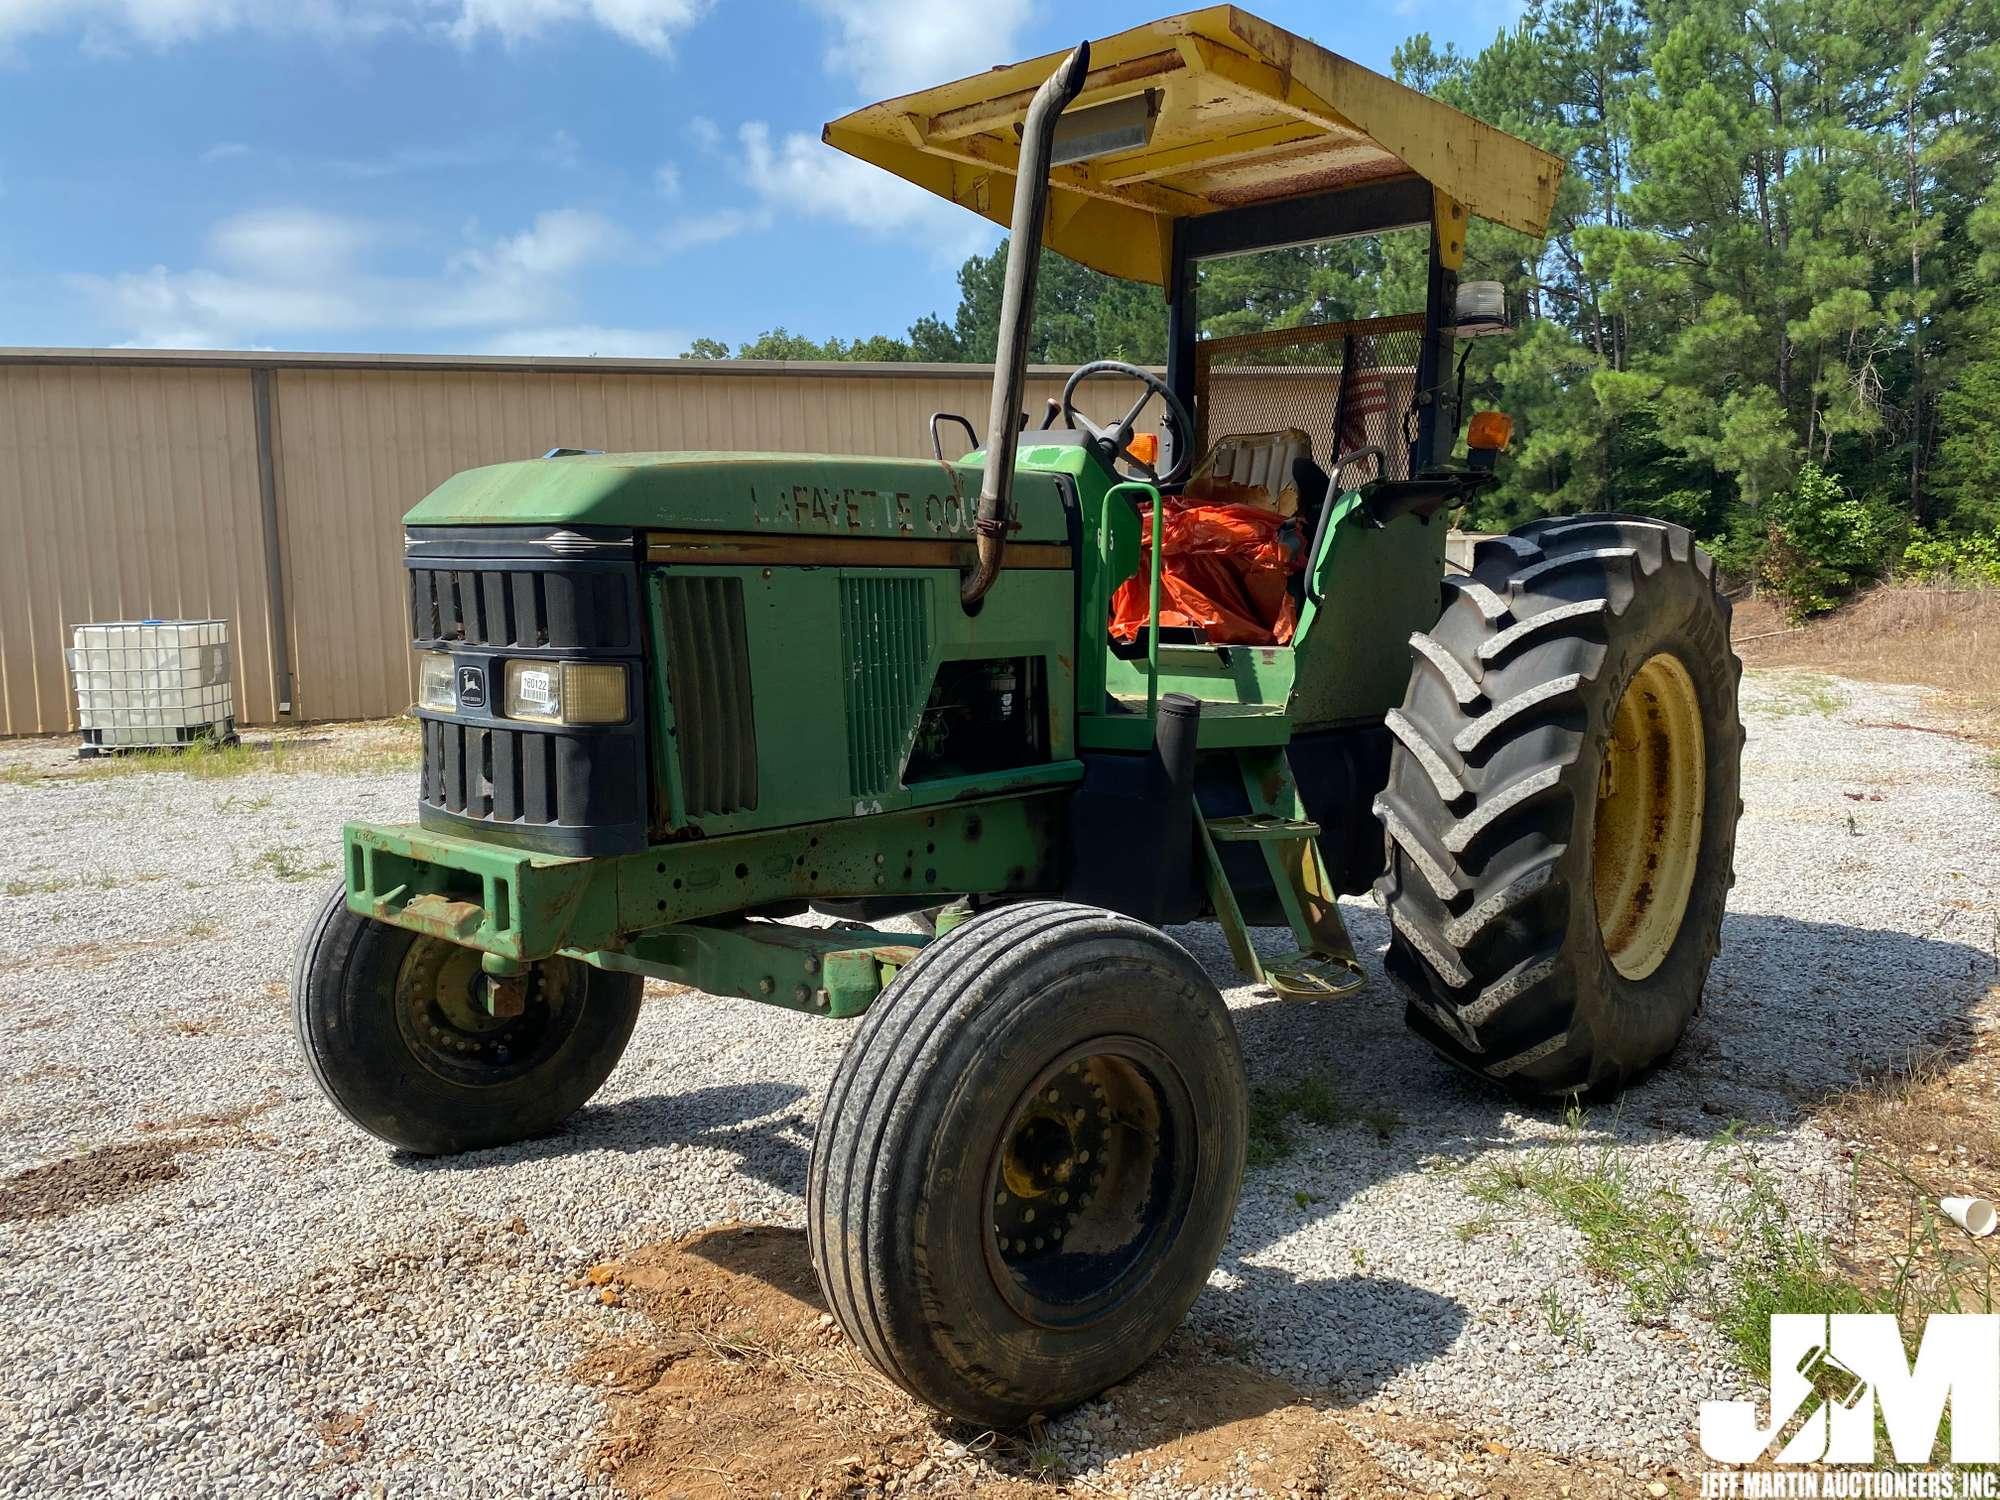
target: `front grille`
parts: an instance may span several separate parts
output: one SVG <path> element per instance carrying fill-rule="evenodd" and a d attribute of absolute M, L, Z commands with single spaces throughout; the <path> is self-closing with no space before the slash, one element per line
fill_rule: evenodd
<path fill-rule="evenodd" d="M 576 573 L 547 569 L 441 568 L 411 564 L 412 638 L 424 644 L 623 651 L 632 648 L 635 638 L 628 580 L 610 571 Z"/>
<path fill-rule="evenodd" d="M 566 742 L 554 735 L 464 724 L 443 720 L 425 720 L 422 800 L 431 805 L 460 816 L 548 826 L 564 821 L 560 763 Z"/>
<path fill-rule="evenodd" d="M 660 583 L 670 695 L 674 713 L 683 811 L 690 817 L 717 816 L 756 810 L 759 796 L 756 731 L 752 701 L 748 633 L 741 579 L 670 573 Z"/>
<path fill-rule="evenodd" d="M 645 845 L 649 806 L 645 753 L 645 692 L 638 605 L 638 566 L 630 533 L 562 531 L 549 535 L 526 534 L 519 528 L 412 528 L 406 550 L 415 649 L 448 653 L 457 673 L 484 687 L 478 698 L 464 691 L 451 713 L 418 710 L 423 732 L 420 820 L 433 826 L 561 855 L 625 853 Z M 521 659 L 621 661 L 629 672 L 629 722 L 614 726 L 550 726 L 508 719 L 503 714 L 505 663 Z"/>

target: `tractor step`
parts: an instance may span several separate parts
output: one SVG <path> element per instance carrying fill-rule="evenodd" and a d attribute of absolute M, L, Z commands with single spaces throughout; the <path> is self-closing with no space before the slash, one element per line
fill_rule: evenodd
<path fill-rule="evenodd" d="M 1314 822 L 1292 819 L 1269 814 L 1254 813 L 1246 815 L 1207 820 L 1208 835 L 1218 843 L 1317 838 L 1321 831 L 1320 825 Z"/>
<path fill-rule="evenodd" d="M 1302 951 L 1261 959 L 1265 982 L 1283 998 L 1306 1000 L 1328 1000 L 1341 998 L 1363 988 L 1367 978 L 1356 960 L 1342 956 Z"/>
<path fill-rule="evenodd" d="M 1337 901 L 1318 850 L 1319 825 L 1305 816 L 1282 748 L 1244 747 L 1233 751 L 1251 810 L 1246 814 L 1209 818 L 1197 813 L 1206 882 L 1212 907 L 1239 969 L 1256 982 L 1266 984 L 1281 996 L 1294 999 L 1336 999 L 1355 992 L 1366 982 L 1339 913 Z M 1251 843 L 1261 855 L 1298 949 L 1268 961 L 1259 958 L 1220 853 L 1221 844 Z"/>

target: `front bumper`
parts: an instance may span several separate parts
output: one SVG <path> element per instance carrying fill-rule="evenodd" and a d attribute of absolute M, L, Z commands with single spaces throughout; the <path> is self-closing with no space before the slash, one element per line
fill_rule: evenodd
<path fill-rule="evenodd" d="M 408 825 L 348 824 L 343 832 L 347 903 L 355 913 L 515 961 L 530 962 L 564 952 L 612 968 L 617 954 L 664 928 L 813 902 L 910 895 L 913 906 L 941 904 L 959 895 L 1045 894 L 1061 889 L 1067 785 L 1008 795 L 654 847 L 632 855 L 571 859 Z"/>
<path fill-rule="evenodd" d="M 615 862 L 538 854 L 487 841 L 442 834 L 422 826 L 349 824 L 344 830 L 347 905 L 358 914 L 518 962 L 546 958 L 566 948 L 606 946 L 616 927 Z"/>

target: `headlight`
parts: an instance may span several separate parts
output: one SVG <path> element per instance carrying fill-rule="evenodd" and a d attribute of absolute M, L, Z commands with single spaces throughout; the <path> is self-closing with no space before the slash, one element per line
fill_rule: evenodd
<path fill-rule="evenodd" d="M 629 716 L 626 667 L 616 664 L 543 661 L 511 661 L 506 665 L 504 711 L 507 717 L 532 722 L 574 725 L 622 723 Z"/>
<path fill-rule="evenodd" d="M 447 653 L 421 653 L 418 658 L 418 680 L 417 703 L 420 708 L 442 712 L 452 712 L 456 707 L 453 660 Z"/>

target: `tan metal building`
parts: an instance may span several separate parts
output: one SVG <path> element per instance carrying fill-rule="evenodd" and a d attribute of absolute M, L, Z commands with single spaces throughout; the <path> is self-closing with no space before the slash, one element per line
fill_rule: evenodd
<path fill-rule="evenodd" d="M 961 411 L 983 426 L 992 371 L 986 366 L 0 349 L 0 731 L 4 735 L 62 732 L 75 724 L 64 651 L 75 623 L 152 617 L 228 619 L 235 645 L 237 710 L 244 723 L 382 716 L 402 712 L 412 697 L 399 516 L 452 472 L 566 446 L 621 451 L 706 449 L 928 456 L 931 412 Z M 1060 392 L 1067 369 L 1035 368 L 1028 385 L 1030 411 Z M 1114 381 L 1092 383 L 1092 415 L 1114 418 L 1130 398 Z"/>

